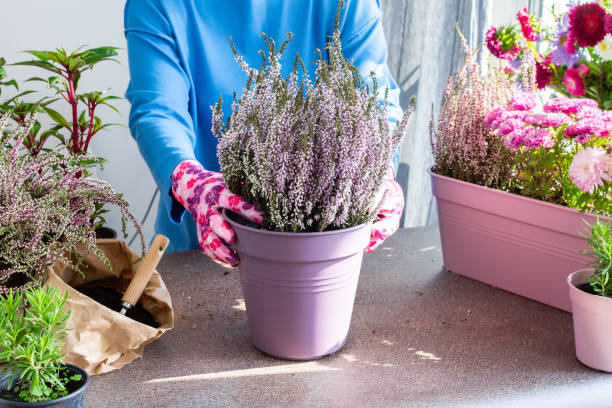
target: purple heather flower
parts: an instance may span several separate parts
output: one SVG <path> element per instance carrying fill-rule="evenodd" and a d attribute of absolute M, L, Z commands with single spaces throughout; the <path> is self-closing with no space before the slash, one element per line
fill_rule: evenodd
<path fill-rule="evenodd" d="M 299 77 L 295 70 L 286 78 L 281 75 L 281 54 L 273 49 L 268 49 L 266 65 L 261 71 L 248 67 L 238 55 L 236 60 L 250 77 L 249 86 L 233 104 L 228 126 L 224 126 L 223 111 L 219 105 L 213 108 L 213 133 L 219 137 L 218 154 L 221 169 L 231 191 L 241 191 L 266 214 L 266 224 L 271 230 L 301 232 L 343 228 L 372 220 L 375 214 L 370 202 L 378 190 L 386 170 L 402 138 L 411 115 L 411 109 L 406 112 L 403 119 L 393 128 L 389 124 L 387 113 L 388 103 L 379 103 L 377 87 L 355 86 L 360 80 L 348 61 L 342 61 L 339 32 L 335 32 L 326 50 L 329 57 L 328 61 L 319 60 L 316 72 L 317 80 L 311 81 L 306 73 Z"/>

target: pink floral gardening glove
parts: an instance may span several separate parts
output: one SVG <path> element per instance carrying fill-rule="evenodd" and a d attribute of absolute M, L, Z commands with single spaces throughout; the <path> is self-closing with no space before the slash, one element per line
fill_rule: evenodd
<path fill-rule="evenodd" d="M 400 219 L 404 205 L 404 195 L 401 187 L 395 180 L 394 170 L 389 166 L 379 193 L 379 198 L 374 202 L 379 203 L 378 218 L 373 224 L 369 243 L 365 250 L 366 254 L 372 252 L 388 237 L 395 233 L 399 227 Z"/>
<path fill-rule="evenodd" d="M 205 170 L 199 162 L 192 160 L 187 160 L 180 163 L 175 169 L 172 175 L 172 191 L 175 197 L 192 216 L 195 222 L 199 244 L 206 255 L 215 260 L 235 267 L 239 261 L 237 256 L 224 242 L 230 244 L 235 241 L 235 233 L 224 219 L 219 211 L 220 208 L 226 208 L 258 224 L 263 224 L 263 214 L 253 205 L 246 202 L 243 197 L 232 193 L 228 188 L 221 173 Z"/>

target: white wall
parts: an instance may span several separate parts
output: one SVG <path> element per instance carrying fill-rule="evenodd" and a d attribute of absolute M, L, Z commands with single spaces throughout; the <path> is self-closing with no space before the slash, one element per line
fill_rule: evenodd
<path fill-rule="evenodd" d="M 2 6 L 2 23 L 0 27 L 0 36 L 3 40 L 0 53 L 9 63 L 27 59 L 28 55 L 19 52 L 28 49 L 50 49 L 61 47 L 71 51 L 82 45 L 93 47 L 105 45 L 121 47 L 118 58 L 121 63 L 103 62 L 91 71 L 86 72 L 79 86 L 80 91 L 111 89 L 112 94 L 123 97 L 129 78 L 126 44 L 123 32 L 123 11 L 124 1 L 112 0 L 62 0 L 58 1 L 40 0 L 26 0 L 10 1 L 4 0 Z M 99 108 L 98 115 L 106 122 L 123 123 L 126 127 L 116 127 L 95 134 L 91 147 L 92 154 L 106 158 L 108 162 L 98 176 L 106 180 L 131 203 L 132 212 L 140 221 L 155 190 L 155 185 L 148 169 L 127 129 L 129 104 L 125 99 L 116 104 L 122 116 L 104 107 Z M 30 76 L 41 76 L 42 72 L 30 67 L 8 66 L 7 70 L 10 78 L 15 78 L 20 82 Z M 147 245 L 153 234 L 153 223 L 157 209 L 156 202 L 143 228 Z M 120 230 L 119 212 L 114 209 L 106 219 L 113 228 Z M 57 101 L 55 105 L 58 109 L 63 101 Z M 128 234 L 133 235 L 133 228 L 128 228 Z M 37 86 L 23 83 L 25 88 Z M 137 239 L 133 246 L 138 249 L 139 244 Z"/>

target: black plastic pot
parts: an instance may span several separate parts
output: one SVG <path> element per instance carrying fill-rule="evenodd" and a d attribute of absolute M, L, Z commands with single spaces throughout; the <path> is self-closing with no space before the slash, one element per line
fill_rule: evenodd
<path fill-rule="evenodd" d="M 96 237 L 98 239 L 116 239 L 117 237 L 117 232 L 113 229 L 109 227 L 103 226 L 95 229 Z"/>
<path fill-rule="evenodd" d="M 66 364 L 71 375 L 80 374 L 84 380 L 79 388 L 67 395 L 53 400 L 37 402 L 20 402 L 7 400 L 0 397 L 0 408 L 26 407 L 45 408 L 49 407 L 56 408 L 80 408 L 84 407 L 85 397 L 85 391 L 89 383 L 89 376 L 84 370 L 79 367 L 70 364 Z M 5 391 L 8 387 L 8 375 L 0 377 L 0 391 Z"/>

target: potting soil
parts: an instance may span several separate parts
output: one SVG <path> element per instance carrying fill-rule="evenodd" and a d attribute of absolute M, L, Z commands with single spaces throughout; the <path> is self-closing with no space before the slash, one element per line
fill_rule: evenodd
<path fill-rule="evenodd" d="M 121 304 L 123 295 L 111 288 L 102 286 L 95 286 L 83 285 L 81 286 L 75 287 L 76 290 L 116 312 L 120 312 L 122 308 Z M 126 316 L 134 320 L 152 327 L 157 328 L 160 326 L 158 322 L 156 322 L 153 316 L 139 302 L 133 307 L 127 310 Z"/>

